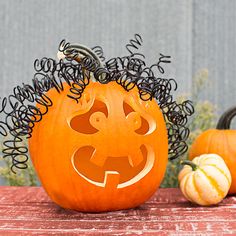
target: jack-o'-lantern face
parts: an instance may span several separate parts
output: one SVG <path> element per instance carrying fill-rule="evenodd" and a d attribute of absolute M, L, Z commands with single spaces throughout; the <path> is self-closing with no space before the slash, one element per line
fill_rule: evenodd
<path fill-rule="evenodd" d="M 78 103 L 67 97 L 69 87 L 65 85 L 64 91 L 59 94 L 52 89 L 47 94 L 53 101 L 53 105 L 39 124 L 35 125 L 33 135 L 29 142 L 31 156 L 37 172 L 44 187 L 53 200 L 63 207 L 81 210 L 99 211 L 132 207 L 143 202 L 152 195 L 162 180 L 166 167 L 167 161 L 168 143 L 164 118 L 155 101 L 144 101 L 140 99 L 137 90 L 125 91 L 121 86 L 114 82 L 105 85 L 90 81 Z M 62 188 L 64 193 L 57 194 Z"/>
<path fill-rule="evenodd" d="M 156 122 L 150 114 L 144 112 L 141 108 L 142 101 L 133 97 L 133 101 L 127 92 L 115 89 L 107 89 L 102 92 L 98 89 L 88 88 L 80 102 L 80 109 L 73 114 L 67 120 L 71 129 L 77 132 L 72 135 L 77 136 L 76 142 L 78 148 L 72 157 L 72 163 L 74 168 L 78 174 L 89 182 L 100 187 L 105 187 L 107 183 L 111 187 L 122 188 L 132 184 L 140 179 L 148 173 L 152 167 L 154 163 L 153 147 L 149 143 L 156 130 Z M 140 105 L 135 101 L 141 101 Z"/>

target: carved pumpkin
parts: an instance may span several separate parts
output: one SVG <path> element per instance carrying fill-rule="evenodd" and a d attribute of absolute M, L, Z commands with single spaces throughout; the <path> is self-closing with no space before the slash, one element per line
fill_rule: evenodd
<path fill-rule="evenodd" d="M 58 49 L 58 61 L 47 57 L 35 60 L 34 65 L 35 73 L 31 84 L 24 84 L 13 88 L 13 93 L 3 99 L 0 104 L 0 113 L 4 113 L 5 119 L 0 121 L 0 135 L 5 136 L 9 135 L 10 139 L 3 142 L 3 157 L 11 158 L 11 169 L 15 174 L 17 169 L 26 169 L 29 153 L 39 178 L 44 188 L 53 201 L 62 207 L 82 211 L 96 212 L 131 208 L 143 203 L 155 192 L 164 177 L 169 153 L 169 159 L 173 160 L 187 151 L 187 145 L 186 141 L 189 135 L 189 130 L 187 126 L 188 117 L 192 115 L 194 111 L 191 101 L 187 100 L 180 103 L 176 102 L 171 93 L 177 89 L 177 81 L 165 77 L 165 71 L 163 65 L 171 62 L 170 56 L 160 54 L 159 61 L 147 67 L 144 54 L 137 52 L 142 43 L 141 35 L 135 34 L 135 39 L 131 39 L 126 46 L 129 53 L 125 56 L 106 59 L 100 46 L 96 46 L 91 49 L 81 44 L 71 44 L 62 39 Z M 29 145 L 25 145 L 24 140 L 29 139 Z"/>
<path fill-rule="evenodd" d="M 191 161 L 186 160 L 181 163 L 185 165 L 179 174 L 178 177 L 180 184 L 180 188 L 185 197 L 190 201 L 204 206 L 216 204 L 223 200 L 223 199 L 227 194 L 231 184 L 231 177 L 230 172 L 223 159 L 219 155 L 213 154 L 203 154 L 203 155 L 196 157 Z"/>
<path fill-rule="evenodd" d="M 190 150 L 190 154 L 189 157 L 191 161 L 193 158 L 202 154 L 213 153 L 220 155 L 224 160 L 228 167 L 231 173 L 232 179 L 232 183 L 228 194 L 232 194 L 236 193 L 236 130 L 230 130 L 230 125 L 231 121 L 236 114 L 236 109 L 235 107 L 226 111 L 221 117 L 217 125 L 216 129 L 207 130 L 200 135 L 194 142 Z"/>
<path fill-rule="evenodd" d="M 166 127 L 163 115 L 155 101 L 144 101 L 140 99 L 136 87 L 128 92 L 115 82 L 111 82 L 106 85 L 91 81 L 84 91 L 78 103 L 66 96 L 69 92 L 70 87 L 64 83 L 64 89 L 60 94 L 53 88 L 46 95 L 54 102 L 52 106 L 40 122 L 35 124 L 34 131 L 29 141 L 30 154 L 35 168 L 43 186 L 52 200 L 62 207 L 82 211 L 90 211 L 94 212 L 123 209 L 137 206 L 147 200 L 156 190 L 162 181 L 166 168 L 168 157 L 168 141 Z"/>

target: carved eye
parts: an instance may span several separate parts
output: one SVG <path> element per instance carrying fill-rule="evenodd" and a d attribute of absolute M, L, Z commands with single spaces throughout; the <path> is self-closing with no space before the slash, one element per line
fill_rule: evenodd
<path fill-rule="evenodd" d="M 97 100 L 95 100 L 93 105 L 89 111 L 83 114 L 77 115 L 72 118 L 70 122 L 70 125 L 72 129 L 80 133 L 87 134 L 94 134 L 94 133 L 98 132 L 97 125 L 93 125 L 100 122 L 101 122 L 101 118 L 106 117 L 108 117 L 108 110 L 106 105 L 104 102 Z M 91 120 L 93 121 L 95 122 L 91 122 Z"/>
<path fill-rule="evenodd" d="M 149 130 L 150 129 L 148 121 L 132 108 L 128 103 L 124 102 L 123 103 L 123 108 L 126 118 L 133 126 L 136 133 L 141 135 L 145 135 Z"/>

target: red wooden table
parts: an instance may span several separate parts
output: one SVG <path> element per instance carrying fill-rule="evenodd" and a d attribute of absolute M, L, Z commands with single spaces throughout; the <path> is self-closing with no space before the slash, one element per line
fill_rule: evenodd
<path fill-rule="evenodd" d="M 50 234 L 59 235 L 63 234 L 72 235 L 125 235 L 222 235 L 228 235 L 232 234 L 236 235 L 236 197 L 227 197 L 222 203 L 217 206 L 211 207 L 200 207 L 192 204 L 185 200 L 178 189 L 159 189 L 157 193 L 146 203 L 136 209 L 96 214 L 87 214 L 63 209 L 54 204 L 47 196 L 43 189 L 39 187 L 0 187 L 0 235 L 46 235 Z"/>

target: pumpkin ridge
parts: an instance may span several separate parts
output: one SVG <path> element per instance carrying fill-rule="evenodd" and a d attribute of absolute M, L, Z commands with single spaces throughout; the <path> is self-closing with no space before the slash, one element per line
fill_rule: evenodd
<path fill-rule="evenodd" d="M 229 148 L 225 150 L 230 150 L 227 152 L 231 153 L 234 153 L 234 149 L 233 151 L 230 144 L 229 146 L 230 140 L 228 139 L 228 135 L 224 134 L 226 133 L 224 131 L 223 134 L 225 138 L 227 144 L 227 148 Z"/>
<path fill-rule="evenodd" d="M 187 199 L 188 199 L 192 202 L 195 202 L 193 200 L 189 195 L 186 190 L 186 186 L 190 178 L 190 177 L 194 174 L 190 172 L 186 177 L 186 178 L 183 189 L 184 189 L 184 193 Z"/>
<path fill-rule="evenodd" d="M 226 150 L 230 149 L 230 152 L 232 152 L 232 151 L 229 145 L 228 146 L 228 142 L 227 135 L 224 133 L 226 132 L 218 132 L 222 134 L 221 136 L 223 140 L 222 144 L 223 142 L 224 144 L 224 148 L 221 150 Z M 226 149 L 227 146 L 228 149 Z"/>
<path fill-rule="evenodd" d="M 202 202 L 209 204 L 210 202 L 206 200 L 202 197 L 202 193 L 199 188 L 197 184 L 196 185 L 196 181 L 194 177 L 193 180 L 193 184 L 195 189 L 198 194 L 199 198 L 203 201 Z M 194 174 L 196 173 L 194 172 L 193 172 Z"/>
<path fill-rule="evenodd" d="M 208 138 L 209 142 L 207 146 L 206 144 L 207 148 L 207 149 L 205 153 L 210 153 L 210 147 L 212 147 L 212 145 L 214 142 L 213 138 L 212 137 L 215 132 L 214 131 L 213 129 L 211 133 L 210 131 L 210 134 Z"/>
<path fill-rule="evenodd" d="M 83 204 L 83 201 L 81 201 L 81 196 L 77 196 L 79 195 L 77 193 L 76 195 L 77 191 L 73 191 L 74 199 L 76 199 L 76 202 L 81 202 L 79 203 Z M 72 176 L 72 172 L 71 171 L 67 171 L 69 172 L 69 178 L 71 179 L 71 183 L 74 189 L 77 189 L 76 185 L 73 180 L 75 178 Z M 82 207 L 84 207 L 83 205 Z"/>
<path fill-rule="evenodd" d="M 224 192 L 220 189 L 218 183 L 217 185 L 217 181 L 206 173 L 203 169 L 199 167 L 199 169 L 206 177 L 210 183 L 214 188 L 220 196 L 222 199 L 224 196 Z"/>
<path fill-rule="evenodd" d="M 231 184 L 231 182 L 225 172 L 219 168 L 219 167 L 214 164 L 208 164 L 204 166 L 211 166 L 216 168 L 220 173 L 224 175 L 227 180 L 230 186 Z"/>

